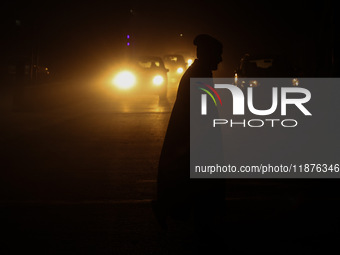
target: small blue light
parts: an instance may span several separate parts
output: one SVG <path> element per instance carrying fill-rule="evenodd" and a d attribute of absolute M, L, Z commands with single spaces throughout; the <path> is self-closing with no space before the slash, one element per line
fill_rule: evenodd
<path fill-rule="evenodd" d="M 127 39 L 131 38 L 130 37 L 130 35 L 127 35 Z"/>
<path fill-rule="evenodd" d="M 131 43 L 127 42 L 127 46 L 130 46 L 130 44 Z"/>

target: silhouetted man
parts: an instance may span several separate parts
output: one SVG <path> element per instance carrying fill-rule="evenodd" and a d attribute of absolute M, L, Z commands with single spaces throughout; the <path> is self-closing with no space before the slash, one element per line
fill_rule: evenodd
<path fill-rule="evenodd" d="M 173 219 L 186 220 L 191 216 L 198 218 L 201 213 L 205 213 L 209 210 L 216 211 L 216 207 L 224 198 L 224 180 L 198 179 L 190 179 L 190 78 L 212 78 L 212 71 L 217 70 L 219 64 L 222 60 L 222 52 L 223 46 L 218 40 L 208 35 L 203 34 L 197 36 L 193 42 L 197 47 L 197 58 L 184 74 L 179 85 L 177 96 L 169 122 L 163 146 L 159 163 L 157 201 L 153 203 L 153 208 L 158 221 L 163 228 L 166 228 L 166 217 L 172 217 Z M 203 229 L 206 223 L 203 219 L 202 223 Z"/>

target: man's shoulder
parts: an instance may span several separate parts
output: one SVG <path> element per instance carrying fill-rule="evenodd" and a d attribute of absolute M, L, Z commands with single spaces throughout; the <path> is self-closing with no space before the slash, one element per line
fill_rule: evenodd
<path fill-rule="evenodd" d="M 197 62 L 194 62 L 187 70 L 183 76 L 183 78 L 191 80 L 189 79 L 192 78 L 207 78 L 212 77 L 212 72 L 209 70 L 208 70 L 201 65 Z"/>

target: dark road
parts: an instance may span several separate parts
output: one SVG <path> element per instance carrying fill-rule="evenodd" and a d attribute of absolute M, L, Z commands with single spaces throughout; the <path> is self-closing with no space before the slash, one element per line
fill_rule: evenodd
<path fill-rule="evenodd" d="M 36 254 L 189 254 L 195 241 L 191 224 L 172 222 L 167 236 L 161 232 L 153 216 L 150 204 L 156 193 L 157 165 L 166 129 L 176 92 L 176 84 L 171 84 L 167 101 L 160 101 L 155 95 L 118 95 L 91 83 L 83 87 L 76 83 L 32 88 L 23 88 L 7 92 L 0 109 L 2 116 L 0 137 L 1 141 L 1 166 L 2 172 L 0 181 L 1 193 L 0 207 L 2 223 L 0 254 L 19 254 L 32 252 Z M 258 181 L 244 180 L 234 180 L 229 183 L 227 191 L 227 202 L 225 247 L 233 254 L 252 254 L 259 251 L 269 254 L 290 254 L 293 246 L 295 254 L 315 254 L 326 244 L 333 247 L 338 239 L 338 222 L 334 222 L 336 205 L 327 203 L 322 199 L 307 202 L 304 208 L 296 210 L 299 205 L 299 196 L 276 197 L 275 192 L 297 195 L 286 183 L 264 182 L 259 186 Z M 261 241 L 267 243 L 265 251 L 257 245 Z M 270 235 L 280 228 L 281 236 Z M 316 240 L 311 247 L 310 240 Z M 245 239 L 249 245 L 243 246 Z"/>
<path fill-rule="evenodd" d="M 63 88 L 51 88 L 54 92 L 53 96 L 47 89 L 28 91 L 23 89 L 13 92 L 13 101 L 8 99 L 10 105 L 2 106 L 1 144 L 1 163 L 2 167 L 1 190 L 1 211 L 7 227 L 1 229 L 6 241 L 1 247 L 3 254 L 15 254 L 20 251 L 32 250 L 54 254 L 82 253 L 97 254 L 128 253 L 136 250 L 138 246 L 142 246 L 141 254 L 148 254 L 147 249 L 152 249 L 153 245 L 146 245 L 141 238 L 156 241 L 155 237 L 145 236 L 142 232 L 152 224 L 153 217 L 149 204 L 155 193 L 158 158 L 175 94 L 175 84 L 169 94 L 169 102 L 159 102 L 158 96 L 149 95 L 136 95 L 121 97 L 95 89 L 96 94 L 92 94 L 94 85 L 90 85 L 89 92 L 81 95 L 81 100 L 77 96 L 79 92 L 73 83 L 74 94 L 64 94 Z M 75 97 L 79 101 L 73 102 L 63 97 Z M 60 93 L 59 99 L 55 97 L 55 90 Z M 57 100 L 62 98 L 66 101 L 61 104 Z"/>

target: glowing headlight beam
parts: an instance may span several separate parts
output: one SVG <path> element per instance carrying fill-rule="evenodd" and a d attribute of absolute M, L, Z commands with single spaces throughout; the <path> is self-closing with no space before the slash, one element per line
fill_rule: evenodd
<path fill-rule="evenodd" d="M 128 89 L 132 88 L 135 84 L 136 82 L 136 78 L 133 73 L 132 73 L 128 71 L 122 71 L 116 75 L 112 81 L 112 83 L 116 86 L 121 89 Z"/>
<path fill-rule="evenodd" d="M 153 79 L 153 84 L 157 86 L 159 86 L 164 82 L 164 78 L 160 75 L 156 75 Z"/>

